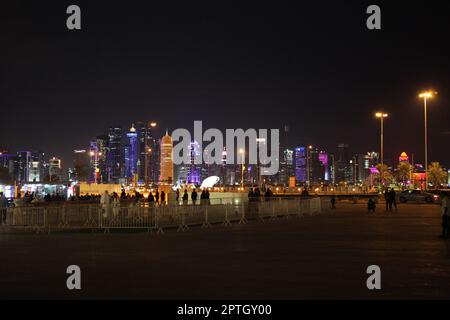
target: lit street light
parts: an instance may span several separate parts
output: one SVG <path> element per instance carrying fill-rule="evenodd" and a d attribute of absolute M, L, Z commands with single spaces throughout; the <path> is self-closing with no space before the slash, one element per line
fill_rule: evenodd
<path fill-rule="evenodd" d="M 384 118 L 388 117 L 388 113 L 378 112 L 374 115 L 380 119 L 381 128 L 380 135 L 380 159 L 381 163 L 380 174 L 380 181 L 381 185 L 384 185 L 384 174 L 383 170 L 384 166 Z"/>
<path fill-rule="evenodd" d="M 437 94 L 437 92 L 428 91 L 424 91 L 419 94 L 419 98 L 423 98 L 424 104 L 424 139 L 425 167 L 425 173 L 426 181 L 425 190 L 428 190 L 428 157 L 427 126 L 427 99 L 429 99 L 433 97 L 433 96 Z"/>

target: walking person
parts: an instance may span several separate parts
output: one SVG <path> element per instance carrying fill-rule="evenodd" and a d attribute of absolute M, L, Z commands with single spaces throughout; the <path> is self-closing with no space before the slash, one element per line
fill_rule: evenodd
<path fill-rule="evenodd" d="M 448 193 L 444 193 L 441 203 L 442 219 L 442 234 L 440 237 L 446 239 L 444 238 L 449 238 L 450 218 L 450 210 L 449 208 L 450 204 L 450 200 L 448 196 Z"/>
<path fill-rule="evenodd" d="M 7 199 L 4 195 L 3 192 L 0 192 L 0 210 L 1 224 L 6 224 L 6 218 L 8 203 Z"/>

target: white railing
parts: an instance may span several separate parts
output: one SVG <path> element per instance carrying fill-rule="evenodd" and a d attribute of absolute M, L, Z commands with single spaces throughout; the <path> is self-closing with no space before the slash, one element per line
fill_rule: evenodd
<path fill-rule="evenodd" d="M 149 232 L 163 233 L 165 229 L 174 228 L 181 232 L 193 226 L 209 227 L 213 224 L 221 224 L 228 226 L 234 223 L 244 224 L 249 220 L 255 220 L 264 221 L 293 216 L 302 217 L 306 215 L 314 215 L 330 208 L 329 198 L 294 198 L 288 199 L 274 198 L 267 201 L 254 200 L 248 202 L 217 204 L 157 206 L 145 204 L 125 203 L 107 206 L 96 204 L 70 204 L 59 206 L 21 207 L 7 208 L 6 225 L 13 228 L 28 228 L 37 232 L 67 229 L 99 229 L 109 233 L 113 229 L 145 229 Z"/>

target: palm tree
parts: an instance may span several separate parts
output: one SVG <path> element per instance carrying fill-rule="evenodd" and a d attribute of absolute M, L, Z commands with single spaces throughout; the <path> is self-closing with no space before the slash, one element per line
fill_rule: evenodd
<path fill-rule="evenodd" d="M 379 164 L 375 166 L 379 172 L 380 173 L 375 176 L 378 182 L 383 185 L 392 183 L 393 179 L 393 175 L 392 174 L 389 170 L 389 168 L 387 165 L 383 164 Z"/>
<path fill-rule="evenodd" d="M 443 169 L 439 163 L 440 162 L 432 162 L 428 167 L 428 181 L 432 183 L 433 187 L 436 189 L 442 184 L 446 182 L 447 174 Z"/>
<path fill-rule="evenodd" d="M 412 167 L 410 163 L 406 162 L 400 162 L 398 165 L 396 175 L 398 183 L 399 182 L 406 184 L 406 181 L 410 179 L 411 169 Z"/>

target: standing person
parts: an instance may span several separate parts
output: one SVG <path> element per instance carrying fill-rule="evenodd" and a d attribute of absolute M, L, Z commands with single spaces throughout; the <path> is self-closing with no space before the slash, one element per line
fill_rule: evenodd
<path fill-rule="evenodd" d="M 114 191 L 112 198 L 112 206 L 113 216 L 116 217 L 119 215 L 120 209 L 120 202 L 118 194 L 115 192 Z"/>
<path fill-rule="evenodd" d="M 376 208 L 376 204 L 374 200 L 371 197 L 368 201 L 368 211 L 369 213 L 372 212 L 374 213 Z"/>
<path fill-rule="evenodd" d="M 385 201 L 386 211 L 389 211 L 389 201 L 390 195 L 387 188 L 386 190 L 385 188 L 384 193 L 384 197 Z"/>
<path fill-rule="evenodd" d="M 395 190 L 393 189 L 395 188 L 391 188 L 390 194 L 389 197 L 391 202 L 390 207 L 391 212 L 392 210 L 392 204 L 397 212 L 396 194 Z"/>
<path fill-rule="evenodd" d="M 449 238 L 450 218 L 450 210 L 449 208 L 450 204 L 450 200 L 448 196 L 448 193 L 444 193 L 441 204 L 442 218 L 442 233 L 441 238 Z"/>
<path fill-rule="evenodd" d="M 331 203 L 331 205 L 332 209 L 336 209 L 336 205 L 335 207 L 336 201 L 336 197 L 333 195 L 330 201 Z"/>
<path fill-rule="evenodd" d="M 204 189 L 203 189 L 200 196 L 200 203 L 201 205 L 205 205 L 206 196 L 205 191 Z"/>
<path fill-rule="evenodd" d="M 176 200 L 177 206 L 179 203 L 180 192 L 178 188 L 176 191 Z"/>
<path fill-rule="evenodd" d="M 105 218 L 109 216 L 109 213 L 111 208 L 110 204 L 111 204 L 110 200 L 110 196 L 108 191 L 106 190 L 101 197 L 100 201 L 103 211 L 103 215 Z"/>
<path fill-rule="evenodd" d="M 196 203 L 197 197 L 197 193 L 195 189 L 194 188 L 191 194 L 191 199 L 193 203 L 194 206 Z"/>
<path fill-rule="evenodd" d="M 183 205 L 187 205 L 188 203 L 188 197 L 189 199 L 187 189 L 185 189 L 182 199 L 183 201 Z"/>
<path fill-rule="evenodd" d="M 154 202 L 155 200 L 152 192 L 150 190 L 149 196 L 148 194 L 148 199 L 149 205 L 151 208 L 154 204 Z"/>
<path fill-rule="evenodd" d="M 159 202 L 160 195 L 158 189 L 156 189 L 155 196 L 155 204 L 158 204 Z"/>
<path fill-rule="evenodd" d="M 165 192 L 163 191 L 161 191 L 161 197 L 160 195 L 161 201 L 161 205 L 165 205 Z"/>
<path fill-rule="evenodd" d="M 3 193 L 4 192 L 0 192 L 0 210 L 1 224 L 6 224 L 6 217 L 8 202 L 6 198 Z"/>
<path fill-rule="evenodd" d="M 208 188 L 206 191 L 205 200 L 206 198 L 206 204 L 209 205 L 211 204 L 210 199 L 210 193 Z"/>

